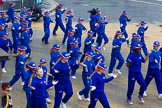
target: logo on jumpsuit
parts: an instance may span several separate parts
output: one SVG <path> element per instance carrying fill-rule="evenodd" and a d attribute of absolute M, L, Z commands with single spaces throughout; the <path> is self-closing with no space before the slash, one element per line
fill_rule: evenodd
<path fill-rule="evenodd" d="M 105 79 L 105 77 L 102 78 Z"/>
<path fill-rule="evenodd" d="M 132 80 L 135 80 L 135 78 L 132 78 Z"/>

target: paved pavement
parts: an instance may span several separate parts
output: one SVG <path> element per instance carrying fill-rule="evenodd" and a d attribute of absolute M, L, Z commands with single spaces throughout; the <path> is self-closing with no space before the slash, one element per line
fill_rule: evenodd
<path fill-rule="evenodd" d="M 122 69 L 123 74 L 120 76 L 115 80 L 105 86 L 105 91 L 108 97 L 110 104 L 113 108 L 161 108 L 162 104 L 161 100 L 157 100 L 157 93 L 154 82 L 151 83 L 148 90 L 148 96 L 149 97 L 145 98 L 146 103 L 141 105 L 138 101 L 137 95 L 138 93 L 138 88 L 139 88 L 138 84 L 136 85 L 133 98 L 135 104 L 131 106 L 126 103 L 127 80 L 127 67 L 124 65 Z M 38 21 L 40 22 L 34 22 L 33 25 L 34 34 L 33 37 L 33 41 L 31 42 L 32 54 L 31 53 L 32 60 L 38 64 L 40 58 L 46 58 L 48 63 L 50 59 L 49 53 L 50 49 L 54 43 L 58 43 L 62 46 L 62 47 L 61 51 L 65 51 L 66 46 L 62 45 L 61 44 L 61 41 L 64 35 L 60 29 L 57 31 L 58 36 L 54 37 L 51 34 L 50 40 L 50 44 L 48 45 L 41 43 L 41 39 L 44 34 L 43 31 L 43 27 L 42 20 Z M 89 102 L 79 101 L 76 94 L 80 89 L 82 89 L 83 85 L 81 76 L 82 68 L 79 68 L 76 75 L 77 76 L 77 80 L 71 80 L 73 84 L 73 88 L 74 94 L 73 96 L 67 104 L 67 108 L 87 108 Z M 25 108 L 26 103 L 25 94 L 20 84 L 21 83 L 21 79 L 13 86 L 13 90 L 11 92 L 13 99 L 14 108 Z M 148 47 L 150 50 L 152 47 L 152 42 L 155 40 L 160 40 L 161 44 L 162 42 L 161 37 L 161 28 L 155 25 L 149 24 L 149 28 L 147 32 L 146 33 L 146 39 Z M 106 64 L 109 64 L 111 51 L 111 44 L 115 31 L 119 29 L 119 24 L 117 23 L 110 23 L 106 28 L 106 34 L 108 34 L 110 41 L 106 47 L 107 50 L 102 52 L 106 58 Z M 3 74 L 3 81 L 9 81 L 12 77 L 14 74 L 14 70 L 15 58 L 11 56 L 9 61 L 7 61 L 6 69 L 9 73 Z M 129 23 L 127 29 L 129 34 L 136 31 L 137 29 L 137 23 Z M 129 53 L 129 47 L 125 44 L 123 44 L 122 49 L 122 53 L 124 57 L 125 58 L 126 58 L 128 53 Z M 48 108 L 53 108 L 53 106 L 54 90 L 49 90 L 50 96 L 52 100 L 52 104 L 48 105 Z M 147 64 L 148 63 L 144 64 L 142 70 L 145 76 L 147 68 Z M 85 26 L 89 29 L 88 21 L 87 23 L 85 20 Z M 102 108 L 100 104 L 101 103 L 98 103 L 96 108 Z M 55 24 L 51 24 L 51 33 Z M 85 38 L 87 33 L 83 33 L 83 41 Z M 75 20 L 72 27 L 76 24 Z M 48 70 L 49 68 L 49 64 L 47 64 Z M 80 1 L 81 2 L 83 0 L 78 0 L 78 2 Z M 102 1 L 100 0 L 93 0 L 96 1 Z M 49 9 L 47 10 L 52 10 L 53 8 Z M 65 4 L 69 4 L 67 3 L 65 2 Z M 51 5 L 52 6 L 56 4 Z M 27 63 L 29 62 L 28 60 Z"/>

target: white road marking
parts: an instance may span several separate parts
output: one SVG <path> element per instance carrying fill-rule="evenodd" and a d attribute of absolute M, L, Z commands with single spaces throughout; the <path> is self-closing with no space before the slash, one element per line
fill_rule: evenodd
<path fill-rule="evenodd" d="M 161 4 L 149 2 L 145 1 L 137 0 L 130 0 L 130 1 L 142 3 L 154 5 L 161 5 Z"/>

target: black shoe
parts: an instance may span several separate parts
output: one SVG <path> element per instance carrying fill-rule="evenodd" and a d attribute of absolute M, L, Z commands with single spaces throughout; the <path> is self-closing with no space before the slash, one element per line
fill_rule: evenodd
<path fill-rule="evenodd" d="M 42 38 L 42 42 L 44 42 L 44 38 Z"/>
<path fill-rule="evenodd" d="M 25 58 L 29 60 L 33 58 L 30 57 Z"/>
<path fill-rule="evenodd" d="M 45 44 L 51 44 L 49 42 L 45 42 Z"/>

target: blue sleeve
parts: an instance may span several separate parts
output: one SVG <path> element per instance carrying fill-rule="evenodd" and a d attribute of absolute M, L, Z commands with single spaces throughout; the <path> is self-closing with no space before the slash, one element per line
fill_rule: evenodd
<path fill-rule="evenodd" d="M 148 25 L 144 30 L 145 32 L 148 28 Z"/>
<path fill-rule="evenodd" d="M 100 58 L 102 58 L 101 62 L 104 63 L 105 62 L 105 58 L 101 53 L 102 57 Z"/>
<path fill-rule="evenodd" d="M 131 60 L 133 62 L 132 56 L 133 55 L 129 54 L 126 60 L 127 65 Z"/>
<path fill-rule="evenodd" d="M 115 37 L 112 43 L 112 46 L 116 46 L 117 45 Z"/>
<path fill-rule="evenodd" d="M 95 74 L 94 74 L 91 79 L 92 79 L 92 86 L 98 87 L 97 86 L 97 80 L 98 80 Z"/>
<path fill-rule="evenodd" d="M 107 83 L 113 80 L 114 79 L 113 75 L 112 77 L 108 78 L 105 79 L 105 83 Z"/>
<path fill-rule="evenodd" d="M 64 10 L 62 10 L 61 13 L 62 14 L 66 11 Z"/>
<path fill-rule="evenodd" d="M 130 22 L 131 20 L 132 19 L 128 19 L 127 17 L 127 21 Z"/>
<path fill-rule="evenodd" d="M 35 79 L 35 77 L 34 77 L 31 83 L 31 86 L 35 88 L 36 90 L 37 85 L 37 81 Z"/>
<path fill-rule="evenodd" d="M 149 57 L 149 62 L 153 63 L 155 60 L 152 52 Z"/>
<path fill-rule="evenodd" d="M 143 57 L 141 53 L 142 62 L 144 63 L 145 61 L 144 57 Z"/>
<path fill-rule="evenodd" d="M 122 38 L 122 42 L 126 42 L 126 39 L 124 38 Z"/>

